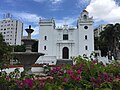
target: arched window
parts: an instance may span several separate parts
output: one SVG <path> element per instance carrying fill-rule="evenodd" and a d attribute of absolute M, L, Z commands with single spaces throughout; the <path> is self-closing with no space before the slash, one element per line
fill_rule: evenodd
<path fill-rule="evenodd" d="M 87 35 L 85 35 L 85 40 L 87 40 Z"/>
<path fill-rule="evenodd" d="M 46 37 L 45 35 L 44 40 L 47 40 L 47 36 Z"/>
<path fill-rule="evenodd" d="M 65 59 L 69 59 L 69 49 L 66 47 L 64 47 L 62 51 L 62 58 Z"/>
<path fill-rule="evenodd" d="M 44 46 L 44 50 L 46 50 L 46 46 Z"/>
<path fill-rule="evenodd" d="M 88 50 L 88 46 L 85 46 L 85 50 Z"/>

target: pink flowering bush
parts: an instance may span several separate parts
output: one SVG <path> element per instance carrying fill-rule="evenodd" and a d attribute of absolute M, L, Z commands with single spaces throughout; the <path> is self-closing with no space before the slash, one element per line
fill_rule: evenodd
<path fill-rule="evenodd" d="M 5 90 L 120 90 L 120 64 L 116 62 L 109 64 L 105 65 L 102 63 L 101 62 L 99 63 L 95 60 L 89 61 L 88 59 L 88 61 L 84 59 L 79 56 L 73 59 L 76 61 L 76 64 L 72 66 L 70 65 L 63 65 L 57 66 L 52 68 L 49 72 L 50 75 L 45 77 L 38 76 L 32 75 L 21 77 L 20 76 L 20 72 L 17 70 L 16 70 L 8 75 L 5 73 L 1 74 L 0 76 L 2 81 L 0 81 L 0 84 L 4 83 L 8 88 Z"/>

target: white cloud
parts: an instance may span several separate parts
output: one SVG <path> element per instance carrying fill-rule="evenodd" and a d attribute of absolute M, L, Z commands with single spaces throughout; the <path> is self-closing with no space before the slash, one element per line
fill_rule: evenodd
<path fill-rule="evenodd" d="M 89 13 L 92 17 L 93 16 L 96 21 L 104 20 L 105 21 L 109 23 L 113 23 L 120 22 L 120 6 L 114 1 L 116 0 L 103 0 L 105 1 L 101 0 L 91 0 L 90 4 L 88 5 L 86 9 Z"/>
<path fill-rule="evenodd" d="M 56 19 L 58 20 L 55 20 L 56 24 L 56 26 L 64 26 L 62 25 L 66 24 L 70 26 L 74 26 L 73 25 L 77 20 L 76 19 L 78 18 L 73 17 L 75 18 L 71 17 L 73 18 L 69 17 L 64 17 L 64 18 L 60 20 Z"/>
<path fill-rule="evenodd" d="M 82 9 L 86 7 L 86 3 L 87 4 L 92 0 L 77 0 L 76 7 L 77 5 L 77 7 Z"/>
<path fill-rule="evenodd" d="M 61 9 L 61 3 L 64 1 L 62 0 L 48 0 L 52 3 L 48 6 L 51 8 L 48 8 L 52 11 L 62 10 Z"/>
<path fill-rule="evenodd" d="M 53 4 L 57 4 L 63 2 L 63 0 L 33 0 L 33 1 L 42 3 L 40 2 L 43 2 L 48 1 L 52 3 Z"/>
<path fill-rule="evenodd" d="M 33 26 L 32 24 L 31 29 L 33 29 L 34 30 L 32 34 L 32 38 L 38 39 L 39 35 L 39 25 Z M 27 36 L 28 35 L 26 31 L 24 30 L 28 28 L 29 28 L 29 24 L 25 23 L 27 24 L 24 24 L 23 36 Z"/>
<path fill-rule="evenodd" d="M 49 10 L 52 11 L 62 10 L 60 4 L 53 4 L 48 6 L 50 7 Z"/>
<path fill-rule="evenodd" d="M 49 10 L 53 11 L 62 10 L 60 9 L 61 3 L 65 0 L 33 0 L 33 1 L 41 3 L 43 3 L 43 2 L 48 4 L 49 2 L 48 8 L 49 6 Z"/>
<path fill-rule="evenodd" d="M 62 2 L 64 0 L 51 0 L 49 1 L 53 4 L 57 4 Z"/>
<path fill-rule="evenodd" d="M 27 22 L 31 22 L 35 23 L 39 21 L 39 18 L 43 18 L 42 17 L 35 14 L 22 12 L 23 13 L 13 13 L 14 16 L 18 18 L 22 21 Z"/>
<path fill-rule="evenodd" d="M 31 28 L 35 30 L 34 31 L 32 34 L 34 36 L 39 35 L 39 26 L 36 26 Z"/>
<path fill-rule="evenodd" d="M 27 28 L 28 28 L 31 23 L 34 24 L 30 27 L 35 30 L 34 31 L 32 34 L 32 38 L 35 38 L 33 37 L 38 38 L 39 34 L 39 28 L 38 21 L 39 23 L 39 18 L 43 18 L 43 19 L 45 18 L 37 15 L 38 14 L 26 13 L 25 12 L 19 13 L 13 12 L 13 16 L 14 16 L 25 24 L 24 25 L 23 35 L 26 36 L 27 34 L 25 30 Z"/>

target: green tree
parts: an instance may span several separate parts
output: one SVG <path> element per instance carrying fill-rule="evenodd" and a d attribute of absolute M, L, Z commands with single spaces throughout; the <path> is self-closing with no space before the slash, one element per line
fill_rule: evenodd
<path fill-rule="evenodd" d="M 95 37 L 94 40 L 95 50 L 101 50 L 101 56 L 107 56 L 108 48 L 107 50 L 108 46 L 107 48 L 107 43 L 103 40 L 101 41 L 100 37 Z"/>
<path fill-rule="evenodd" d="M 4 68 L 3 67 L 3 64 L 8 63 L 9 63 L 10 58 L 11 56 L 12 47 L 10 45 L 6 44 L 4 40 L 2 35 L 0 33 L 0 69 Z"/>
<path fill-rule="evenodd" d="M 13 46 L 14 50 L 14 52 L 25 52 L 26 51 L 25 46 L 26 45 L 15 45 L 17 46 Z M 38 52 L 38 41 L 35 41 L 33 45 L 32 46 L 32 52 Z"/>
<path fill-rule="evenodd" d="M 32 46 L 32 51 L 34 52 L 38 52 L 38 41 L 36 41 Z"/>
<path fill-rule="evenodd" d="M 108 51 L 112 51 L 113 47 L 113 35 L 114 29 L 113 24 L 108 24 L 105 28 L 105 30 L 100 33 L 100 40 L 105 43 L 107 43 L 107 47 Z"/>
<path fill-rule="evenodd" d="M 115 58 L 117 58 L 116 54 L 117 56 L 117 51 L 119 46 L 120 32 L 120 24 L 116 23 L 115 25 L 111 24 L 108 24 L 105 28 L 105 30 L 100 33 L 100 38 L 99 39 L 100 41 L 98 42 L 101 42 L 100 47 L 101 51 L 102 49 L 105 50 L 102 48 L 106 48 L 108 53 L 108 51 L 111 51 L 112 52 Z"/>
<path fill-rule="evenodd" d="M 15 45 L 17 46 L 13 46 L 14 50 L 14 52 L 25 52 L 26 48 L 25 50 L 25 45 Z"/>

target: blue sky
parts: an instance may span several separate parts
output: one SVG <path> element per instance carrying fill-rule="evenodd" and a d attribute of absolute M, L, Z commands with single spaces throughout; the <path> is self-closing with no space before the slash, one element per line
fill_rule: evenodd
<path fill-rule="evenodd" d="M 64 24 L 66 19 L 66 23 L 71 26 L 76 26 L 76 22 L 78 18 L 79 17 L 81 12 L 85 9 L 89 12 L 90 16 L 93 16 L 94 20 L 94 27 L 98 26 L 100 24 L 109 23 L 113 23 L 120 22 L 120 11 L 119 0 L 0 0 L 0 20 L 4 19 L 3 18 L 3 14 L 10 13 L 12 14 L 14 19 L 17 19 L 23 22 L 24 24 L 24 28 L 26 28 L 29 26 L 27 25 L 32 25 L 32 28 L 36 30 L 34 32 L 32 36 L 32 37 L 38 39 L 39 35 L 39 25 L 38 27 L 39 18 L 50 19 L 50 18 L 54 18 L 56 22 L 56 26 L 60 26 Z M 23 34 L 26 35 L 26 33 Z"/>

